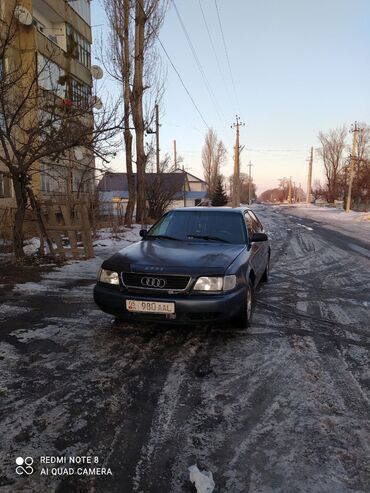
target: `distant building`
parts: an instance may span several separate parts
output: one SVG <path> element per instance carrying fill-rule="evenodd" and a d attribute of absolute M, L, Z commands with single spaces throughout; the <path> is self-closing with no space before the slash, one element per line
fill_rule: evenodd
<path fill-rule="evenodd" d="M 161 185 L 168 190 L 174 190 L 171 208 L 180 207 L 190 207 L 198 205 L 207 195 L 207 185 L 205 181 L 185 171 L 179 169 L 171 173 L 163 173 L 161 179 Z M 128 192 L 127 173 L 117 173 L 107 172 L 99 182 L 97 188 L 103 209 L 111 204 L 118 208 L 126 205 L 128 201 Z M 155 173 L 146 173 L 147 186 L 151 185 L 158 175 Z M 136 174 L 133 175 L 136 183 Z"/>

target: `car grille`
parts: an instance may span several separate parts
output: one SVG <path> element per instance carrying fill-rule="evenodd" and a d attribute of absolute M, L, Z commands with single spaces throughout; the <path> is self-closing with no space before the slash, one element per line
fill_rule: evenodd
<path fill-rule="evenodd" d="M 181 291 L 185 290 L 189 283 L 191 278 L 190 276 L 164 275 L 158 275 L 138 273 L 130 273 L 122 272 L 122 278 L 123 284 L 128 288 L 156 291 Z"/>

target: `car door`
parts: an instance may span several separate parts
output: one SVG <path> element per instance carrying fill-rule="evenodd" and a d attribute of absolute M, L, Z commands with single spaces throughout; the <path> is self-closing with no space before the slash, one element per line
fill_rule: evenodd
<path fill-rule="evenodd" d="M 261 263 L 262 275 L 265 270 L 266 267 L 269 259 L 269 245 L 267 241 L 264 241 L 259 243 L 260 249 L 259 247 L 259 252 Z M 257 217 L 252 211 L 248 211 L 249 214 L 254 222 L 255 227 L 257 232 L 263 233 L 265 232 L 263 226 Z"/>
<path fill-rule="evenodd" d="M 256 275 L 257 283 L 262 275 L 265 269 L 266 265 L 266 260 L 267 256 L 266 251 L 266 242 L 250 242 L 251 265 Z M 254 233 L 263 233 L 263 228 L 261 224 L 254 214 L 250 211 L 245 211 L 245 219 L 248 231 L 249 240 Z"/>

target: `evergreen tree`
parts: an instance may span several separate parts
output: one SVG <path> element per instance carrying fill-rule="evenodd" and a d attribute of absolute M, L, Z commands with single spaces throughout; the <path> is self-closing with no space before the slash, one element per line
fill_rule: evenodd
<path fill-rule="evenodd" d="M 228 203 L 228 198 L 224 189 L 222 178 L 220 175 L 217 179 L 217 184 L 213 193 L 211 202 L 212 206 L 224 206 Z"/>

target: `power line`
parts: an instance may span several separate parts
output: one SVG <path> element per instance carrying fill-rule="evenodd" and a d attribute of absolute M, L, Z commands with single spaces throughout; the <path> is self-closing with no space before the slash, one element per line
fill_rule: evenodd
<path fill-rule="evenodd" d="M 178 77 L 184 89 L 188 95 L 192 103 L 206 127 L 209 129 L 209 127 L 199 108 L 195 102 L 189 91 L 186 86 L 179 72 L 175 66 L 173 62 L 161 40 L 158 34 L 151 23 L 149 19 L 147 19 L 147 21 L 159 43 L 171 65 Z M 139 0 L 139 4 L 141 9 L 145 15 L 146 17 L 147 15 L 142 5 L 141 0 Z"/>
<path fill-rule="evenodd" d="M 201 74 L 210 98 L 215 105 L 216 111 L 221 122 L 222 122 L 222 118 L 218 110 L 219 106 L 218 102 L 210 85 L 201 63 L 195 49 L 188 32 L 180 14 L 176 4 L 174 0 L 172 0 L 177 16 L 190 48 L 199 70 Z"/>
<path fill-rule="evenodd" d="M 208 36 L 217 64 L 221 77 L 227 93 L 228 93 L 230 100 L 230 93 L 223 72 L 221 68 L 221 64 L 216 50 L 213 41 L 209 28 L 203 8 L 201 2 L 201 0 L 198 0 L 199 5 Z"/>
<path fill-rule="evenodd" d="M 217 0 L 214 0 L 217 13 L 218 20 L 221 33 L 223 42 L 224 49 L 227 61 L 231 80 L 234 92 L 235 100 L 238 106 L 239 106 L 239 104 L 236 89 L 232 72 L 231 67 L 230 61 L 227 48 L 223 30 L 221 20 L 220 14 L 217 2 Z"/>

